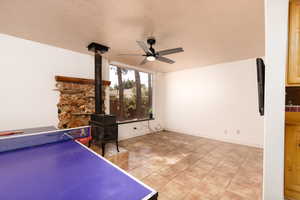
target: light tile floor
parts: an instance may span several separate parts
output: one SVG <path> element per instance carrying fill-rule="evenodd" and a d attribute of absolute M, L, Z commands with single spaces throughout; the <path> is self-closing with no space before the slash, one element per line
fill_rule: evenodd
<path fill-rule="evenodd" d="M 182 134 L 170 132 L 159 132 L 125 140 L 120 142 L 120 146 L 126 148 L 129 152 L 129 159 L 127 171 L 159 192 L 159 200 L 261 200 L 262 182 L 262 167 L 263 153 L 261 149 L 228 143 Z"/>

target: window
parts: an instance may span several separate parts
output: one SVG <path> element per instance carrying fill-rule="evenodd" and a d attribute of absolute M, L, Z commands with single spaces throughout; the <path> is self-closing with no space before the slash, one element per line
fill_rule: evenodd
<path fill-rule="evenodd" d="M 150 113 L 152 113 L 152 74 L 132 69 L 121 68 L 110 64 L 110 69 L 109 74 L 111 83 L 110 88 L 110 114 L 116 115 L 119 121 L 130 120 L 143 119 L 150 118 Z"/>

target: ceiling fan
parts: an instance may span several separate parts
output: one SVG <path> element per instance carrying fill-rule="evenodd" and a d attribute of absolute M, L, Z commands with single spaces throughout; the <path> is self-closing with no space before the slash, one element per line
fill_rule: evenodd
<path fill-rule="evenodd" d="M 168 50 L 155 51 L 155 48 L 154 50 L 153 46 L 156 42 L 155 38 L 152 37 L 147 39 L 147 43 L 148 43 L 150 47 L 148 48 L 144 41 L 137 41 L 137 43 L 142 49 L 142 50 L 146 53 L 141 55 L 139 54 L 120 54 L 118 55 L 127 56 L 143 56 L 145 57 L 143 61 L 139 64 L 142 65 L 148 62 L 149 60 L 150 62 L 156 60 L 170 64 L 172 64 L 176 62 L 166 57 L 163 56 L 172 54 L 176 53 L 179 53 L 184 51 L 183 48 L 179 47 L 180 48 L 166 49 Z"/>

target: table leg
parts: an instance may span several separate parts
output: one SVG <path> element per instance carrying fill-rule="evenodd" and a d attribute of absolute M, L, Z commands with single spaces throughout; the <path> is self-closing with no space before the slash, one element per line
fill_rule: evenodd
<path fill-rule="evenodd" d="M 105 143 L 102 143 L 102 155 L 104 158 L 105 152 Z"/>
<path fill-rule="evenodd" d="M 119 151 L 119 149 L 118 140 L 116 140 L 116 145 L 118 153 Z"/>

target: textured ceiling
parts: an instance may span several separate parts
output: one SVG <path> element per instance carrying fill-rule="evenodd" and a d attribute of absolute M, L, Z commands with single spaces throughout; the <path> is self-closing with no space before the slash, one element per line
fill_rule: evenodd
<path fill-rule="evenodd" d="M 106 56 L 111 60 L 137 66 L 143 58 L 139 57 L 119 57 L 118 53 L 142 53 L 135 41 L 144 40 L 151 35 L 157 38 L 156 50 L 179 47 L 183 47 L 186 52 L 167 56 L 177 62 L 171 65 L 158 62 L 149 63 L 141 67 L 153 70 L 165 72 L 226 62 L 255 57 L 264 55 L 264 0 L 228 0 L 224 1 L 216 0 L 154 0 L 150 1 L 144 0 L 80 0 L 0 0 L 0 32 L 3 33 L 84 53 L 88 53 L 86 47 L 90 42 L 95 41 L 112 48 Z"/>

